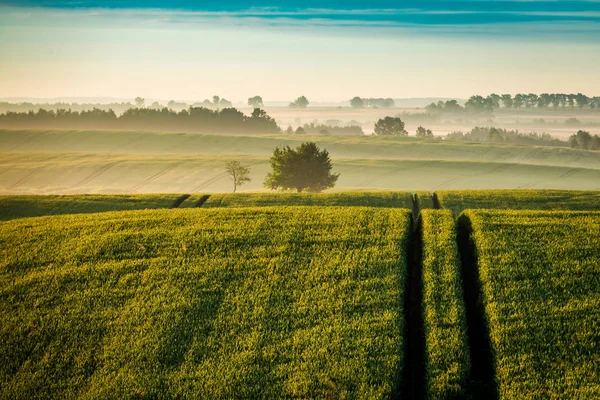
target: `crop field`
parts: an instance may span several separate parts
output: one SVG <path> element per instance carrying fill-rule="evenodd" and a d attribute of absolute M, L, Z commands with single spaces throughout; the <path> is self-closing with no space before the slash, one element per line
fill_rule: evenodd
<path fill-rule="evenodd" d="M 575 149 L 445 141 L 439 139 L 419 140 L 413 137 L 396 137 L 283 135 L 269 136 L 215 135 L 126 131 L 64 131 L 0 130 L 0 194 L 159 193 L 206 193 L 231 192 L 232 185 L 224 169 L 225 162 L 238 161 L 251 168 L 250 182 L 238 189 L 242 191 L 264 191 L 263 182 L 269 168 L 269 157 L 277 146 L 296 146 L 305 141 L 315 141 L 319 147 L 329 151 L 333 164 L 333 171 L 341 174 L 335 191 L 379 190 L 426 191 L 457 189 L 508 189 L 513 188 L 579 190 L 600 190 L 600 153 Z"/>
<path fill-rule="evenodd" d="M 344 192 L 342 193 L 246 193 L 224 194 L 214 194 L 209 197 L 203 205 L 204 208 L 225 207 L 229 208 L 238 207 L 277 206 L 353 206 L 412 208 L 412 195 L 408 192 Z"/>
<path fill-rule="evenodd" d="M 489 327 L 490 341 L 499 394 L 502 399 L 575 398 L 600 398 L 600 375 L 598 371 L 600 317 L 600 212 L 538 211 L 466 211 L 460 218 L 460 229 L 471 230 L 478 260 L 483 305 Z"/>
<path fill-rule="evenodd" d="M 240 209 L 189 209 L 133 211 L 29 218 L 0 223 L 0 397 L 5 398 L 257 398 L 293 397 L 306 398 L 388 398 L 396 393 L 403 363 L 403 317 L 401 307 L 405 282 L 407 240 L 410 230 L 410 210 L 388 208 L 265 207 Z"/>
<path fill-rule="evenodd" d="M 423 296 L 422 302 L 425 339 L 425 379 L 427 397 L 431 399 L 443 399 L 464 396 L 470 364 L 466 327 L 465 310 L 454 219 L 452 213 L 447 210 L 426 210 L 421 213 L 423 252 L 422 264 Z"/>
<path fill-rule="evenodd" d="M 94 213 L 109 211 L 117 211 L 150 209 L 169 208 L 175 205 L 181 194 L 155 194 L 153 195 L 47 195 L 43 196 L 33 195 L 0 196 L 0 221 L 28 217 L 65 214 Z"/>
<path fill-rule="evenodd" d="M 600 211 L 600 191 L 553 190 L 448 190 L 436 191 L 441 207 L 452 210 L 456 216 L 466 209 L 484 209 L 549 210 Z"/>

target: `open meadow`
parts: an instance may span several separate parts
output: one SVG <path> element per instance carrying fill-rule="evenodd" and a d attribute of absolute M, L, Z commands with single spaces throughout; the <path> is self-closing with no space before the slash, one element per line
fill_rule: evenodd
<path fill-rule="evenodd" d="M 273 136 L 217 135 L 123 131 L 22 131 L 0 130 L 0 194 L 149 193 L 191 193 L 229 192 L 233 188 L 224 168 L 226 162 L 235 160 L 249 166 L 251 181 L 239 189 L 245 191 L 264 190 L 263 181 L 269 169 L 269 157 L 277 146 L 296 146 L 307 140 L 314 140 L 320 147 L 329 150 L 335 172 L 341 173 L 335 190 L 419 190 L 432 191 L 446 189 L 509 189 L 522 188 L 541 189 L 600 190 L 600 153 L 569 148 L 443 141 L 439 139 L 417 139 L 413 137 L 326 136 L 287 135 Z"/>

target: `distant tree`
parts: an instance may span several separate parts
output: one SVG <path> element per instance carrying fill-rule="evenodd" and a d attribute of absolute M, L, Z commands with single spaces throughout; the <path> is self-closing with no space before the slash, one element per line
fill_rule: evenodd
<path fill-rule="evenodd" d="M 185 103 L 181 102 L 177 102 L 173 100 L 172 100 L 167 103 L 167 107 L 170 109 L 183 109 L 188 107 L 189 106 Z"/>
<path fill-rule="evenodd" d="M 589 149 L 592 150 L 600 150 L 600 136 L 596 134 L 592 137 L 589 145 Z"/>
<path fill-rule="evenodd" d="M 217 106 L 218 106 L 220 101 L 220 97 L 216 95 L 214 95 L 213 98 L 213 104 Z"/>
<path fill-rule="evenodd" d="M 424 127 L 420 126 L 419 126 L 416 131 L 416 137 L 423 138 L 433 138 L 434 136 L 431 130 L 429 129 L 425 129 Z"/>
<path fill-rule="evenodd" d="M 231 108 L 233 103 L 223 98 L 221 98 L 218 104 L 220 108 Z"/>
<path fill-rule="evenodd" d="M 488 97 L 484 98 L 483 96 L 477 95 L 469 98 L 465 104 L 465 108 L 471 112 L 480 113 L 492 113 L 494 106 L 492 102 L 492 99 Z"/>
<path fill-rule="evenodd" d="M 290 126 L 288 126 L 288 127 L 285 131 L 286 134 L 292 134 L 294 133 L 294 129 Z"/>
<path fill-rule="evenodd" d="M 575 100 L 577 104 L 577 106 L 581 109 L 586 105 L 589 103 L 589 98 L 581 93 L 578 93 L 575 98 Z"/>
<path fill-rule="evenodd" d="M 304 96 L 299 96 L 294 102 L 290 103 L 289 107 L 294 108 L 298 108 L 303 109 L 307 107 L 309 103 L 308 99 Z"/>
<path fill-rule="evenodd" d="M 362 98 L 361 98 L 357 96 L 350 100 L 350 103 L 353 108 L 359 108 L 357 109 L 363 108 L 365 107 L 365 103 Z"/>
<path fill-rule="evenodd" d="M 498 129 L 492 127 L 489 131 L 488 136 L 488 140 L 492 142 L 501 142 L 503 139 Z"/>
<path fill-rule="evenodd" d="M 501 96 L 497 95 L 499 94 L 491 93 L 493 94 L 488 95 L 486 99 L 488 103 L 489 104 L 494 108 L 499 108 L 500 104 Z"/>
<path fill-rule="evenodd" d="M 145 99 L 140 97 L 136 97 L 134 100 L 135 104 L 137 108 L 140 108 L 144 107 Z"/>
<path fill-rule="evenodd" d="M 150 107 L 150 108 L 155 109 L 161 109 L 162 107 L 159 103 L 155 101 L 156 102 L 153 102 L 151 106 Z"/>
<path fill-rule="evenodd" d="M 589 149 L 592 139 L 592 137 L 589 132 L 581 130 L 579 130 L 576 134 L 577 147 L 581 149 Z"/>
<path fill-rule="evenodd" d="M 513 107 L 513 103 L 512 96 L 509 94 L 503 94 L 502 96 L 501 94 L 501 99 L 502 103 L 505 108 L 511 108 Z"/>
<path fill-rule="evenodd" d="M 270 161 L 271 171 L 267 174 L 264 184 L 266 188 L 273 189 L 283 189 L 285 190 L 294 189 L 300 192 L 307 190 L 311 192 L 319 192 L 327 188 L 333 187 L 339 178 L 339 174 L 331 173 L 332 165 L 329 155 L 326 149 L 320 150 L 314 142 L 305 142 L 295 149 L 286 146 L 282 148 L 276 147 Z"/>
<path fill-rule="evenodd" d="M 390 116 L 378 120 L 374 127 L 374 133 L 377 135 L 392 135 L 407 136 L 408 132 L 404 129 L 406 124 L 399 118 Z"/>
<path fill-rule="evenodd" d="M 324 135 L 330 135 L 330 132 L 326 129 L 321 129 L 319 132 L 319 134 Z"/>
<path fill-rule="evenodd" d="M 250 167 L 242 166 L 239 161 L 231 161 L 226 163 L 226 171 L 233 183 L 233 192 L 235 193 L 238 186 L 241 186 L 247 182 L 251 182 L 251 178 L 249 177 L 250 171 Z"/>
<path fill-rule="evenodd" d="M 248 105 L 255 108 L 260 108 L 264 107 L 263 100 L 261 96 L 256 96 L 248 98 Z"/>
<path fill-rule="evenodd" d="M 578 126 L 582 123 L 576 118 L 572 118 L 574 117 L 570 118 L 569 118 L 564 121 L 565 125 L 573 127 L 574 126 Z"/>
<path fill-rule="evenodd" d="M 306 134 L 306 132 L 304 128 L 303 127 L 299 127 L 295 130 L 295 134 Z"/>
<path fill-rule="evenodd" d="M 535 94 L 531 93 L 525 96 L 525 106 L 528 108 L 530 108 L 537 104 L 538 98 L 539 97 Z"/>
<path fill-rule="evenodd" d="M 540 94 L 537 100 L 538 109 L 539 108 L 547 108 L 552 102 L 552 97 L 550 94 L 546 93 L 541 93 L 543 94 Z"/>
<path fill-rule="evenodd" d="M 251 124 L 253 130 L 260 133 L 280 133 L 280 129 L 277 124 L 275 119 L 271 117 L 263 110 L 259 108 L 255 108 L 252 113 L 250 118 L 246 120 Z"/>
<path fill-rule="evenodd" d="M 525 97 L 524 95 L 519 93 L 520 94 L 516 94 L 513 99 L 513 107 L 517 109 L 522 107 L 525 103 Z"/>

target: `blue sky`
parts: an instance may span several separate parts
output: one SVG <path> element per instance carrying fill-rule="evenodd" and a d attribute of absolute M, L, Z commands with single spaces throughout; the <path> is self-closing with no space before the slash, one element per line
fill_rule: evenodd
<path fill-rule="evenodd" d="M 355 1 L 316 1 L 278 2 L 261 0 L 250 3 L 238 1 L 75 1 L 0 1 L 0 97 L 110 96 L 119 97 L 145 96 L 153 98 L 198 100 L 218 94 L 238 101 L 256 94 L 275 100 L 286 100 L 304 94 L 316 100 L 343 100 L 354 95 L 396 97 L 465 97 L 473 93 L 508 92 L 580 91 L 593 95 L 600 93 L 600 82 L 597 78 L 600 62 L 600 1 Z"/>

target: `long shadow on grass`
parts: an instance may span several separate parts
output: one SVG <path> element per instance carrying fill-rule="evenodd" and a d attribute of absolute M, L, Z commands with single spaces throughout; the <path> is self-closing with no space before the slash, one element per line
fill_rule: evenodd
<path fill-rule="evenodd" d="M 468 397 L 475 399 L 497 399 L 499 395 L 495 377 L 495 364 L 492 350 L 489 327 L 482 301 L 482 290 L 480 282 L 477 256 L 472 237 L 472 228 L 470 219 L 462 214 L 457 221 L 458 248 L 460 254 L 463 289 L 467 327 L 467 333 L 471 365 L 467 389 Z"/>
<path fill-rule="evenodd" d="M 407 273 L 403 307 L 404 327 L 404 362 L 400 384 L 399 397 L 403 399 L 423 399 L 425 391 L 424 381 L 425 371 L 425 348 L 424 325 L 422 310 L 422 233 L 421 219 L 419 215 L 418 200 L 415 194 L 413 198 L 413 214 L 418 217 L 413 218 L 413 229 L 411 233 L 407 251 Z"/>
<path fill-rule="evenodd" d="M 434 209 L 440 209 L 442 208 L 440 203 L 439 200 L 437 193 L 433 192 L 432 195 L 431 194 Z"/>
<path fill-rule="evenodd" d="M 190 194 L 184 194 L 182 195 L 176 199 L 170 208 L 179 208 L 179 207 L 186 199 L 190 197 Z"/>
<path fill-rule="evenodd" d="M 207 201 L 210 196 L 211 195 L 202 195 L 199 200 L 195 203 L 194 207 L 198 208 L 203 206 L 203 204 Z"/>

